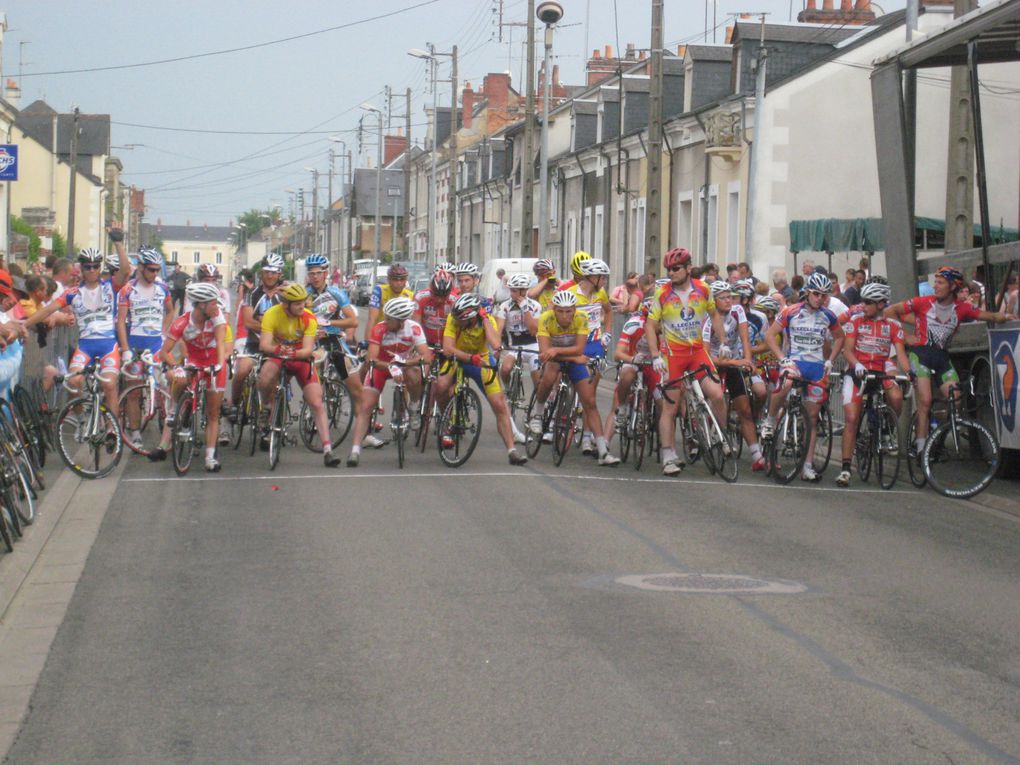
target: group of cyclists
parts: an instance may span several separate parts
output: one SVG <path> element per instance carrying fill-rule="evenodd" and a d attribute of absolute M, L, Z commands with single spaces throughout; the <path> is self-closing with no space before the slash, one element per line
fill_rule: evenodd
<path fill-rule="evenodd" d="M 753 472 L 767 469 L 761 441 L 772 436 L 778 413 L 796 380 L 802 386 L 812 440 L 799 475 L 807 482 L 819 479 L 811 460 L 817 414 L 828 396 L 834 363 L 842 356 L 847 363 L 841 395 L 845 421 L 838 486 L 848 486 L 866 378 L 884 387 L 889 404 L 899 413 L 904 398 L 895 376 L 909 377 L 916 389 L 917 448 L 924 444 L 933 394 L 957 380 L 946 348 L 961 321 L 1003 322 L 1016 316 L 979 310 L 957 296 L 965 281 L 961 271 L 946 265 L 935 274 L 934 294 L 893 304 L 886 279 L 872 274 L 860 290 L 861 303 L 848 306 L 833 296 L 833 284 L 823 271 L 809 275 L 802 294 L 784 306 L 776 296 L 758 294 L 751 281 L 702 281 L 687 249 L 673 248 L 662 257 L 665 275 L 625 323 L 614 345 L 612 334 L 613 311 L 607 291 L 610 269 L 606 262 L 579 251 L 570 260 L 572 280 L 559 280 L 552 260 L 538 259 L 531 274 L 513 274 L 506 283 L 510 298 L 498 304 L 478 292 L 480 274 L 476 264 L 439 263 L 424 290 L 412 292 L 404 265 L 391 265 L 385 283 L 374 287 L 364 325 L 345 290 L 328 283 L 329 261 L 318 253 L 305 257 L 305 284 L 284 280 L 284 257 L 274 253 L 264 259 L 250 291 L 239 291 L 237 311 L 214 265 L 200 265 L 179 316 L 161 274 L 164 260 L 157 250 L 143 246 L 134 265 L 124 249 L 122 231 L 116 225 L 108 231 L 115 250 L 108 258 L 91 246 L 77 253 L 83 281 L 33 314 L 24 324 L 29 327 L 61 309 L 73 313 L 80 340 L 68 366 L 67 387 L 80 388 L 82 371 L 90 364 L 97 370 L 109 409 L 124 405 L 125 438 L 138 445 L 131 400 L 118 401 L 119 379 L 143 375 L 142 359 L 163 364 L 172 402 L 196 374 L 206 375 L 205 469 L 219 471 L 220 416 L 234 421 L 248 377 L 253 374 L 262 409 L 268 411 L 284 370 L 299 385 L 321 441 L 324 465 L 335 468 L 343 461 L 331 439 L 321 380 L 328 369 L 343 382 L 353 403 L 354 422 L 347 467 L 358 467 L 363 449 L 385 446 L 371 426 L 387 381 L 396 380 L 406 389 L 412 429 L 418 427 L 427 371 L 435 363 L 430 395 L 440 412 L 453 394 L 457 368 L 486 396 L 511 466 L 528 462 L 521 446 L 531 438 L 549 439 L 545 407 L 562 375 L 574 389 L 581 410 L 581 449 L 604 467 L 620 464 L 609 443 L 624 425 L 620 415 L 638 375 L 654 395 L 662 472 L 673 477 L 686 467 L 677 449 L 676 426 L 684 398 L 662 394 L 683 377 L 699 388 L 718 423 L 738 419 L 737 437 L 747 444 Z M 519 423 L 512 417 L 505 391 L 516 363 L 523 364 L 535 392 L 529 418 Z M 610 361 L 619 367 L 610 411 L 601 412 L 596 391 Z M 168 456 L 174 412 L 170 410 L 158 446 L 148 454 L 156 462 Z"/>

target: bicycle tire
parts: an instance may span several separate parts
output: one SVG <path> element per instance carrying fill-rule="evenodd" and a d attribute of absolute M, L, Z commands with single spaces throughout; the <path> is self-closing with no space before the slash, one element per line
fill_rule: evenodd
<path fill-rule="evenodd" d="M 800 471 L 804 463 L 808 445 L 807 420 L 806 411 L 802 403 L 795 406 L 788 405 L 781 418 L 775 432 L 772 445 L 773 476 L 779 484 L 789 484 Z"/>
<path fill-rule="evenodd" d="M 3 429 L 7 442 L 11 444 L 17 453 L 24 455 L 30 469 L 33 479 L 41 468 L 36 458 L 36 454 L 31 438 L 28 433 L 25 422 L 18 413 L 16 408 L 12 402 L 5 399 L 0 399 L 0 419 L 3 423 Z"/>
<path fill-rule="evenodd" d="M 815 452 L 812 456 L 812 464 L 819 479 L 824 474 L 831 461 L 833 445 L 833 428 L 831 410 L 826 402 L 820 408 L 815 426 L 817 434 Z M 819 451 L 823 455 L 819 457 Z"/>
<path fill-rule="evenodd" d="M 43 479 L 41 470 L 32 458 L 29 450 L 19 437 L 5 416 L 0 415 L 0 438 L 10 458 L 18 468 L 25 472 L 28 478 L 29 488 L 33 498 L 37 496 L 36 487 L 41 491 L 46 487 Z"/>
<path fill-rule="evenodd" d="M 398 468 L 403 470 L 405 459 L 405 442 L 407 430 L 409 426 L 406 402 L 402 389 L 394 384 L 393 389 L 393 402 L 391 416 L 393 435 L 397 448 Z"/>
<path fill-rule="evenodd" d="M 574 427 L 573 395 L 561 388 L 557 394 L 554 404 L 554 410 L 552 426 L 554 463 L 557 467 L 561 465 L 573 441 Z"/>
<path fill-rule="evenodd" d="M 268 458 L 270 471 L 274 470 L 279 463 L 283 443 L 285 436 L 286 390 L 278 390 L 274 400 L 270 415 L 270 419 Z"/>
<path fill-rule="evenodd" d="M 697 427 L 695 423 L 691 418 L 689 413 L 679 417 L 675 420 L 680 424 L 683 454 L 687 465 L 692 465 L 700 459 L 701 455 L 701 449 L 698 443 Z"/>
<path fill-rule="evenodd" d="M 89 454 L 91 467 L 78 463 L 76 459 L 82 447 L 86 445 L 84 441 L 76 441 L 78 418 L 73 409 L 80 406 L 83 418 L 90 418 L 93 402 L 91 398 L 80 397 L 67 402 L 61 410 L 56 419 L 58 452 L 68 468 L 78 476 L 91 480 L 104 477 L 114 470 L 120 460 L 123 450 L 123 439 L 116 419 L 103 404 L 99 405 L 99 415 L 104 431 L 103 435 L 90 435 Z M 112 457 L 111 463 L 99 467 L 99 459 L 103 450 Z M 114 440 L 112 451 L 109 444 L 111 436 Z"/>
<path fill-rule="evenodd" d="M 742 454 L 743 444 L 743 437 L 741 427 L 741 421 L 736 412 L 731 409 L 727 419 L 727 427 L 725 434 L 728 439 L 735 458 L 739 460 Z"/>
<path fill-rule="evenodd" d="M 118 423 L 123 433 L 128 433 L 126 403 L 129 396 L 137 391 L 141 397 L 139 404 L 140 411 L 139 430 L 143 437 L 143 445 L 141 449 L 137 448 L 127 439 L 126 446 L 132 451 L 143 456 L 147 456 L 155 450 L 162 436 L 163 425 L 172 400 L 169 393 L 162 388 L 157 387 L 156 401 L 150 406 L 148 401 L 150 390 L 148 383 L 138 383 L 127 388 L 122 392 L 118 400 Z M 147 438 L 152 443 L 151 448 L 147 442 Z M 152 415 L 147 413 L 151 407 Z"/>
<path fill-rule="evenodd" d="M 923 447 L 919 452 L 916 447 L 917 413 L 915 412 L 912 417 L 909 435 L 909 440 L 906 446 L 906 459 L 909 478 L 912 484 L 917 488 L 922 488 L 927 484 L 927 480 L 922 463 Z"/>
<path fill-rule="evenodd" d="M 249 402 L 249 426 L 250 430 L 249 437 L 249 456 L 254 456 L 262 436 L 261 430 L 262 422 L 262 407 L 260 397 L 253 388 Z"/>
<path fill-rule="evenodd" d="M 710 474 L 714 475 L 717 471 L 718 467 L 712 450 L 711 427 L 705 411 L 698 411 L 695 416 L 696 441 L 699 447 L 699 453 L 702 457 L 704 463 Z"/>
<path fill-rule="evenodd" d="M 941 424 L 929 435 L 922 453 L 922 461 L 926 479 L 935 491 L 947 497 L 962 499 L 973 497 L 988 487 L 997 472 L 1001 459 L 1001 450 L 995 435 L 980 422 L 967 418 L 956 418 L 955 439 L 952 419 Z"/>
<path fill-rule="evenodd" d="M 193 436 L 198 425 L 192 405 L 192 392 L 187 389 L 180 394 L 177 402 L 174 423 L 172 430 L 172 456 L 173 466 L 177 475 L 182 476 L 188 474 L 194 455 L 194 443 Z"/>
<path fill-rule="evenodd" d="M 9 524 L 9 510 L 0 503 L 0 536 L 8 553 L 13 553 L 14 548 L 12 534 Z"/>
<path fill-rule="evenodd" d="M 854 456 L 859 477 L 864 482 L 868 482 L 870 477 L 876 451 L 876 444 L 873 435 L 877 438 L 877 434 L 872 434 L 871 414 L 866 410 L 862 410 L 855 441 Z"/>
<path fill-rule="evenodd" d="M 899 434 L 897 417 L 889 407 L 883 407 L 879 409 L 880 426 L 877 457 L 875 468 L 878 481 L 881 488 L 887 490 L 891 489 L 897 481 L 900 469 L 900 456 L 902 452 L 899 443 Z M 895 443 L 897 448 L 894 454 L 889 453 L 882 445 L 881 433 L 887 433 L 890 443 Z"/>
<path fill-rule="evenodd" d="M 726 453 L 726 442 L 715 442 L 712 446 L 713 456 L 717 469 L 717 473 L 725 482 L 730 483 L 736 482 L 739 476 L 739 460 L 731 444 L 729 444 L 730 448 L 730 454 Z M 728 434 L 723 434 L 724 439 L 729 439 Z"/>
<path fill-rule="evenodd" d="M 546 420 L 546 416 L 543 412 L 543 425 L 542 429 L 543 433 L 535 434 L 532 431 L 530 425 L 537 399 L 537 389 L 532 392 L 526 412 L 525 432 L 525 448 L 527 455 L 530 459 L 534 459 L 540 450 L 542 445 L 542 439 Z"/>
<path fill-rule="evenodd" d="M 627 402 L 623 428 L 616 428 L 619 441 L 619 456 L 622 463 L 627 463 L 637 427 L 638 410 L 635 399 L 637 394 L 632 393 L 627 398 Z M 613 416 L 617 416 L 614 411 Z"/>
<path fill-rule="evenodd" d="M 523 368 L 515 364 L 511 369 L 510 378 L 507 388 L 507 400 L 511 419 L 515 424 L 520 425 L 517 418 L 519 414 L 525 410 L 523 378 Z"/>
<path fill-rule="evenodd" d="M 634 470 L 640 470 L 643 464 L 647 448 L 648 430 L 648 415 L 647 411 L 648 401 L 648 392 L 639 390 L 634 406 L 633 421 L 628 412 L 628 431 L 633 423 L 633 430 L 632 434 L 634 461 Z"/>
<path fill-rule="evenodd" d="M 30 479 L 27 475 L 23 465 L 19 465 L 17 460 L 13 460 L 11 465 L 13 469 L 12 484 L 8 488 L 14 512 L 21 524 L 30 525 L 34 522 L 36 511 L 36 497 L 31 488 Z"/>
<path fill-rule="evenodd" d="M 254 389 L 247 379 L 242 387 L 240 400 L 235 403 L 233 419 L 230 432 L 232 445 L 235 450 L 238 450 L 244 438 L 244 427 L 251 425 L 251 396 Z"/>
<path fill-rule="evenodd" d="M 34 451 L 33 460 L 40 470 L 45 467 L 48 445 L 46 441 L 45 428 L 39 415 L 39 411 L 30 392 L 19 384 L 14 389 L 12 396 L 12 403 L 24 425 L 29 442 L 29 448 Z"/>
<path fill-rule="evenodd" d="M 482 412 L 479 398 L 476 392 L 465 386 L 452 397 L 444 409 L 437 427 L 437 439 L 440 459 L 448 467 L 459 467 L 466 463 L 477 445 L 482 424 Z M 454 446 L 448 449 L 443 446 L 443 435 L 449 435 L 453 440 Z M 472 423 L 472 412 L 476 415 L 477 421 Z"/>

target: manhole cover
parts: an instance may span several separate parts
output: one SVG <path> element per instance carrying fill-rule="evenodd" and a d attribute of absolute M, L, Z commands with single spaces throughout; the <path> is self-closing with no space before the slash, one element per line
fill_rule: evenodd
<path fill-rule="evenodd" d="M 741 575 L 692 573 L 665 573 L 661 574 L 637 575 L 622 576 L 616 579 L 617 583 L 646 590 L 668 592 L 731 594 L 741 593 L 762 594 L 791 594 L 805 592 L 808 588 L 800 583 L 782 580 L 755 578 Z"/>

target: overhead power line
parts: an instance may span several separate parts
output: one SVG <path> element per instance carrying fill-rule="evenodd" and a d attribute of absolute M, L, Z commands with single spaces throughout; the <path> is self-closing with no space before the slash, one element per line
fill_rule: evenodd
<path fill-rule="evenodd" d="M 421 2 L 393 11 L 330 27 L 274 40 L 238 47 L 144 62 L 86 68 L 23 73 L 21 77 L 32 77 L 87 73 L 147 67 L 217 56 L 262 48 L 311 37 L 358 26 L 399 15 L 443 1 L 441 0 L 422 0 Z"/>

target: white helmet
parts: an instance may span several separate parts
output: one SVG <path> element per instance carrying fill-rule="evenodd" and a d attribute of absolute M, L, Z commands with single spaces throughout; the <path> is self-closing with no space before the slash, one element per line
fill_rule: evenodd
<path fill-rule="evenodd" d="M 119 271 L 120 267 L 120 260 L 119 256 L 115 251 L 106 255 L 105 260 L 105 266 L 107 270 L 114 272 Z"/>
<path fill-rule="evenodd" d="M 731 294 L 733 287 L 729 282 L 722 280 L 718 280 L 713 282 L 712 282 L 710 286 L 713 297 L 722 294 Z"/>
<path fill-rule="evenodd" d="M 219 290 L 214 284 L 207 282 L 202 282 L 192 281 L 186 288 L 186 297 L 194 304 L 212 301 L 217 301 L 221 298 Z"/>
<path fill-rule="evenodd" d="M 863 286 L 860 292 L 862 300 L 867 300 L 877 302 L 886 302 L 890 300 L 891 296 L 891 291 L 889 286 L 881 283 L 868 283 Z"/>
<path fill-rule="evenodd" d="M 527 289 L 531 284 L 531 277 L 524 273 L 517 273 L 510 277 L 507 282 L 507 287 L 511 289 Z"/>
<path fill-rule="evenodd" d="M 610 276 L 610 269 L 607 263 L 600 259 L 591 258 L 593 259 L 582 260 L 579 265 L 579 269 L 584 277 L 597 276 Z"/>
<path fill-rule="evenodd" d="M 262 270 L 272 272 L 278 272 L 282 273 L 285 264 L 283 257 L 276 253 L 271 253 L 265 257 Z"/>
<path fill-rule="evenodd" d="M 402 297 L 396 297 L 387 301 L 383 308 L 383 312 L 386 317 L 399 320 L 405 320 L 410 318 L 414 314 L 415 304 L 410 298 Z"/>
<path fill-rule="evenodd" d="M 457 275 L 466 274 L 474 276 L 478 276 L 480 272 L 478 266 L 473 263 L 463 263 L 456 266 L 455 272 Z"/>
<path fill-rule="evenodd" d="M 559 308 L 576 307 L 577 303 L 577 297 L 574 292 L 567 290 L 560 290 L 555 293 L 551 300 L 552 305 Z"/>

